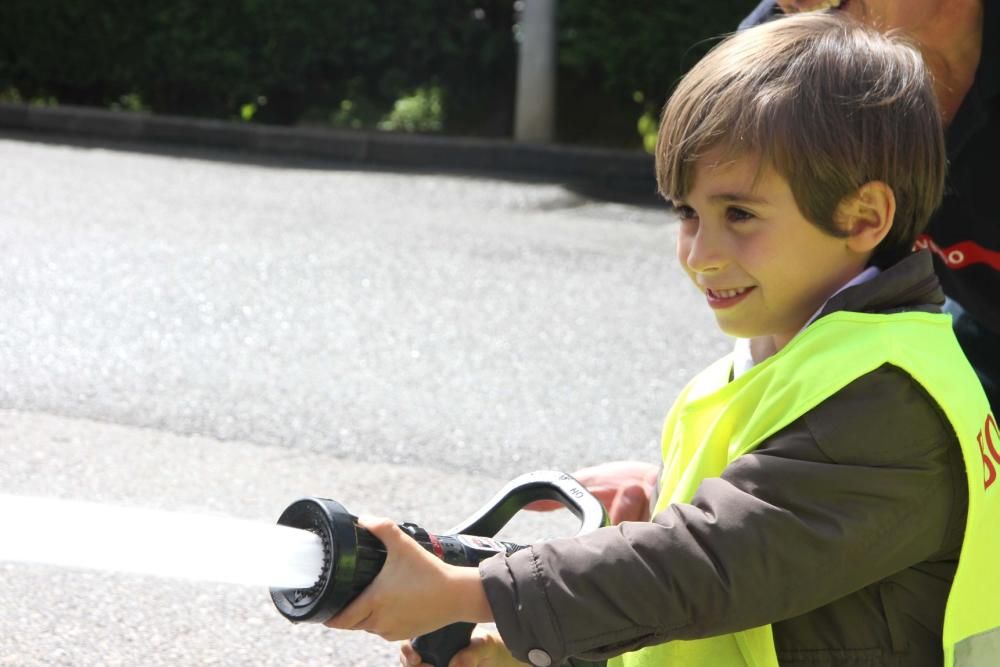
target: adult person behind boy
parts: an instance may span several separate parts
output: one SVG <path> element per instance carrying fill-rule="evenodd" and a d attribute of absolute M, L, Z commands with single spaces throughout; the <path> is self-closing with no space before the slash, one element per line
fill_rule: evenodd
<path fill-rule="evenodd" d="M 804 12 L 836 5 L 831 11 L 845 13 L 883 32 L 893 30 L 915 41 L 935 79 L 935 91 L 945 128 L 949 162 L 945 197 L 916 244 L 934 251 L 935 267 L 949 301 L 945 309 L 953 315 L 956 335 L 981 380 L 995 413 L 1000 409 L 1000 220 L 994 204 L 998 184 L 995 166 L 1000 147 L 1000 6 L 981 0 L 789 0 L 765 0 L 740 24 L 743 29 L 782 15 Z"/>
<path fill-rule="evenodd" d="M 667 418 L 663 442 L 664 479 L 652 521 L 623 523 L 576 538 L 555 540 L 485 561 L 479 569 L 448 567 L 385 520 L 364 523 L 388 548 L 386 564 L 369 588 L 328 624 L 400 639 L 458 621 L 495 621 L 502 639 L 480 640 L 451 665 L 511 665 L 512 655 L 537 665 L 556 664 L 569 656 L 597 659 L 626 653 L 616 665 L 725 665 L 830 664 L 981 665 L 1000 642 L 1000 579 L 994 572 L 1000 514 L 1000 438 L 985 395 L 938 307 L 943 301 L 927 251 L 911 254 L 911 247 L 942 195 L 945 146 L 930 79 L 917 50 L 851 21 L 817 14 L 780 20 L 736 35 L 720 44 L 683 79 L 665 109 L 657 151 L 658 183 L 681 215 L 677 257 L 712 309 L 722 330 L 751 341 L 747 348 L 710 366 L 686 387 Z M 417 659 L 412 649 L 403 648 L 406 664 Z"/>

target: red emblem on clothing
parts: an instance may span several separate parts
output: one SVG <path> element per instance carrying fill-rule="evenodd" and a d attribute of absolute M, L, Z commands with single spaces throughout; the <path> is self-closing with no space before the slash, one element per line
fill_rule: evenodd
<path fill-rule="evenodd" d="M 1000 252 L 987 249 L 972 241 L 963 241 L 943 249 L 933 241 L 929 235 L 923 233 L 916 241 L 914 245 L 915 250 L 927 248 L 941 258 L 949 268 L 958 269 L 974 264 L 987 264 L 996 270 L 1000 271 Z"/>
<path fill-rule="evenodd" d="M 978 433 L 977 438 L 984 465 L 984 489 L 988 489 L 997 479 L 996 465 L 1000 465 L 1000 455 L 995 446 L 1000 443 L 1000 432 L 998 432 L 997 422 L 992 414 L 988 414 L 983 429 Z"/>

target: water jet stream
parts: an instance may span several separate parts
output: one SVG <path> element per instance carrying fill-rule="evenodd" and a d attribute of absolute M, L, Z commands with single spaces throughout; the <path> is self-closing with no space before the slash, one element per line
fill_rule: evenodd
<path fill-rule="evenodd" d="M 280 588 L 309 588 L 322 572 L 323 552 L 320 538 L 311 532 L 283 526 L 228 517 L 121 507 L 79 501 L 0 494 L 0 561 L 15 561 L 188 579 Z"/>

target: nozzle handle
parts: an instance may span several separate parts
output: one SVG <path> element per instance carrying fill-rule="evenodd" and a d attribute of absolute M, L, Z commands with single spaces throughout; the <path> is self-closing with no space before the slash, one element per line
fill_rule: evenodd
<path fill-rule="evenodd" d="M 491 537 L 497 534 L 521 509 L 535 501 L 548 500 L 559 502 L 572 512 L 580 521 L 578 536 L 610 524 L 608 515 L 602 503 L 579 482 L 568 474 L 558 471 L 544 470 L 527 473 L 512 480 L 476 513 L 448 531 L 448 534 L 461 534 Z"/>
<path fill-rule="evenodd" d="M 420 655 L 423 661 L 435 667 L 447 667 L 454 655 L 469 645 L 475 624 L 461 622 L 446 626 L 440 629 L 413 639 L 411 643 L 414 648 Z"/>
<path fill-rule="evenodd" d="M 521 476 L 511 481 L 477 512 L 461 523 L 448 531 L 447 535 L 470 535 L 484 537 L 493 537 L 521 510 L 530 503 L 540 500 L 551 500 L 559 502 L 569 509 L 581 522 L 577 534 L 582 534 L 593 531 L 609 523 L 607 512 L 601 502 L 573 477 L 560 471 L 536 471 Z M 423 661 L 436 667 L 446 667 L 457 652 L 469 645 L 475 625 L 470 623 L 456 623 L 414 639 L 411 643 L 421 656 Z"/>

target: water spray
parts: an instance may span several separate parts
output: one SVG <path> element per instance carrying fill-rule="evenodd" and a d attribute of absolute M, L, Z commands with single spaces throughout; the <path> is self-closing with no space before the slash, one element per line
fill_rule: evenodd
<path fill-rule="evenodd" d="M 304 498 L 291 504 L 279 517 L 277 524 L 307 531 L 319 536 L 322 543 L 323 561 L 319 577 L 307 588 L 271 588 L 271 598 L 280 613 L 292 622 L 325 622 L 349 604 L 378 574 L 387 556 L 383 543 L 357 523 L 357 518 L 336 501 L 319 498 Z M 475 514 L 443 534 L 433 534 L 412 523 L 400 523 L 400 528 L 425 549 L 447 563 L 460 566 L 476 566 L 483 560 L 499 553 L 511 554 L 523 548 L 520 544 L 493 538 L 525 506 L 539 500 L 555 501 L 565 506 L 581 521 L 577 535 L 592 531 L 608 523 L 607 514 L 602 504 L 571 476 L 556 471 L 540 471 L 526 474 L 511 481 Z M 415 639 L 412 644 L 425 662 L 436 667 L 446 667 L 453 655 L 469 644 L 474 623 L 456 623 Z"/>
<path fill-rule="evenodd" d="M 226 516 L 117 506 L 74 500 L 0 494 L 0 562 L 19 562 L 176 578 L 194 581 L 209 581 L 262 587 L 309 586 L 323 566 L 322 541 L 313 533 L 265 522 L 238 519 Z"/>
<path fill-rule="evenodd" d="M 367 530 L 357 525 L 357 518 L 334 500 L 307 497 L 290 504 L 275 524 L 210 515 L 113 506 L 73 500 L 0 495 L 0 562 L 22 562 L 268 587 L 274 604 L 282 615 L 294 622 L 326 622 L 355 598 L 379 573 L 387 555 L 384 545 Z M 534 501 L 551 500 L 566 506 L 580 521 L 577 535 L 594 530 L 608 522 L 603 505 L 572 477 L 560 472 L 544 471 L 526 474 L 510 482 L 476 513 L 444 534 L 433 534 L 412 523 L 401 524 L 401 528 L 426 550 L 451 565 L 474 566 L 497 553 L 511 554 L 525 547 L 493 537 L 523 508 Z M 428 664 L 444 667 L 455 653 L 468 645 L 474 624 L 459 622 L 413 640 L 414 646 Z"/>

